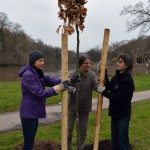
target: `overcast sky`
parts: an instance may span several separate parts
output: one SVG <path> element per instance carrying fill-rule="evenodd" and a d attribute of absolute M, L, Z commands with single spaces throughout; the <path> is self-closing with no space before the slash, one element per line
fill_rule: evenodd
<path fill-rule="evenodd" d="M 59 25 L 63 25 L 63 21 L 59 19 L 57 14 L 59 10 L 57 5 L 58 1 L 56 0 L 0 0 L 0 11 L 6 13 L 10 21 L 20 24 L 25 32 L 34 39 L 41 39 L 44 43 L 49 45 L 61 47 L 61 33 L 57 34 L 56 30 Z M 120 15 L 120 11 L 122 10 L 123 6 L 134 5 L 140 1 L 140 0 L 88 0 L 88 3 L 84 6 L 88 9 L 86 18 L 85 19 L 85 27 L 84 31 L 80 35 L 80 51 L 86 51 L 97 46 L 101 46 L 103 42 L 104 29 L 109 27 L 110 33 L 109 44 L 110 44 L 124 40 L 130 40 L 138 37 L 139 30 L 136 30 L 129 33 L 126 32 L 126 17 Z M 69 36 L 68 43 L 68 50 L 76 50 L 76 33 L 72 34 L 74 35 Z M 141 0 L 145 3 L 148 1 L 146 0 Z"/>

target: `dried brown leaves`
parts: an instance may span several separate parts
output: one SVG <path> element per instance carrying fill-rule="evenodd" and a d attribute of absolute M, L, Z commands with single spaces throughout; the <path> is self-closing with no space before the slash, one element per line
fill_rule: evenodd
<path fill-rule="evenodd" d="M 83 31 L 85 27 L 84 24 L 85 17 L 87 13 L 87 9 L 83 6 L 87 3 L 87 0 L 58 0 L 58 5 L 59 9 L 58 16 L 60 19 L 64 21 L 63 30 L 64 33 L 68 33 L 70 36 L 73 32 L 74 33 L 75 29 L 74 31 L 74 26 L 78 25 L 80 30 Z M 61 27 L 61 26 L 60 24 L 56 31 L 58 33 Z"/>

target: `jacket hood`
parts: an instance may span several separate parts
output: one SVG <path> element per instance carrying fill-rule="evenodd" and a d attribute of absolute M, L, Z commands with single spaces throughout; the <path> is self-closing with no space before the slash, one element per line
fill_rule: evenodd
<path fill-rule="evenodd" d="M 25 71 L 26 73 L 26 71 L 31 69 L 31 67 L 28 63 L 27 65 L 21 68 L 19 72 L 19 77 L 22 77 L 24 73 Z"/>

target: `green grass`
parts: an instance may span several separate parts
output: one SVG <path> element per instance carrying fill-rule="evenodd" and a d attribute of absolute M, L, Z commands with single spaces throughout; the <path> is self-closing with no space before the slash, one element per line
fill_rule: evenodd
<path fill-rule="evenodd" d="M 20 83 L 18 82 L 0 82 L 0 112 L 4 112 L 18 110 L 20 102 L 21 96 Z"/>
<path fill-rule="evenodd" d="M 5 112 L 7 112 L 19 110 L 21 98 L 21 93 L 20 82 L 0 82 L 0 113 Z M 59 95 L 47 98 L 47 102 L 46 100 L 47 105 L 51 105 L 58 104 L 61 100 L 61 94 L 59 94 Z"/>
<path fill-rule="evenodd" d="M 14 111 L 19 110 L 20 105 L 21 95 L 20 82 L 0 82 L 0 113 L 5 112 Z M 150 90 L 150 74 L 146 75 L 137 75 L 133 77 L 134 79 L 136 90 L 137 91 Z M 50 105 L 58 104 L 61 100 L 61 94 L 57 95 L 59 96 L 54 96 L 47 99 L 46 104 L 47 106 Z M 93 97 L 97 97 L 97 92 L 93 92 Z"/>
<path fill-rule="evenodd" d="M 130 143 L 134 146 L 134 150 L 150 150 L 150 132 L 149 128 L 150 118 L 150 98 L 149 100 L 139 101 L 141 102 L 132 103 L 132 117 L 130 123 L 130 130 L 129 134 L 130 138 Z M 39 126 L 36 137 L 36 140 L 50 140 L 59 143 L 61 143 L 61 123 L 60 121 L 55 123 L 42 126 Z M 1 133 L 0 136 L 0 150 L 12 150 L 14 146 L 23 142 L 22 131 L 18 130 L 14 130 L 16 131 L 10 131 L 5 133 Z M 102 115 L 101 127 L 100 134 L 100 138 L 101 140 L 110 139 L 110 118 L 107 114 L 107 110 L 103 110 Z M 95 120 L 96 116 L 95 112 L 91 112 L 90 115 L 87 135 L 86 142 L 85 144 L 89 144 L 93 143 L 94 132 L 95 128 Z M 76 144 L 76 133 L 74 128 L 73 137 L 73 146 L 77 145 Z"/>
<path fill-rule="evenodd" d="M 133 76 L 134 81 L 135 85 L 135 90 L 138 91 L 149 90 L 150 88 L 150 74 L 146 74 L 148 75 L 139 75 Z"/>

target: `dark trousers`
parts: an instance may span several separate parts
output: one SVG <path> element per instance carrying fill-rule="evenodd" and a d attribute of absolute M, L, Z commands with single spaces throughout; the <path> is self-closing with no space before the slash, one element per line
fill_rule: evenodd
<path fill-rule="evenodd" d="M 127 118 L 112 118 L 111 121 L 111 130 L 112 146 L 112 150 L 130 150 L 129 139 L 128 135 L 129 131 L 129 119 Z"/>
<path fill-rule="evenodd" d="M 83 150 L 84 146 L 84 143 L 86 138 L 87 132 L 88 122 L 89 112 L 79 111 L 79 128 L 80 132 L 79 130 L 80 134 L 80 146 L 79 144 L 80 150 Z M 71 110 L 69 110 L 68 113 L 68 150 L 69 150 L 73 149 L 71 147 L 72 136 L 72 133 L 74 126 L 76 118 L 76 112 Z"/>
<path fill-rule="evenodd" d="M 21 118 L 22 127 L 24 140 L 23 149 L 24 150 L 31 150 L 33 149 L 34 141 L 38 125 L 38 119 L 31 119 L 25 118 Z"/>

